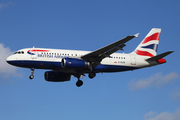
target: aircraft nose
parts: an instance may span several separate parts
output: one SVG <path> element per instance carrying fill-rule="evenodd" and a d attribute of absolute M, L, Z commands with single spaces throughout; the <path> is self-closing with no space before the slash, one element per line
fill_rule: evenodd
<path fill-rule="evenodd" d="M 10 56 L 6 58 L 6 62 L 10 64 L 12 64 L 13 58 L 12 60 L 12 56 Z"/>

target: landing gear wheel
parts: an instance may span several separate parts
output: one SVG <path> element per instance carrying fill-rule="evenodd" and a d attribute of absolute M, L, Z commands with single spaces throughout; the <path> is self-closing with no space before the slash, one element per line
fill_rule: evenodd
<path fill-rule="evenodd" d="M 92 72 L 90 73 L 88 74 L 90 75 L 88 75 L 90 79 L 94 78 L 96 75 L 96 73 Z"/>
<path fill-rule="evenodd" d="M 34 75 L 34 68 L 31 68 L 31 75 L 28 77 L 31 79 L 35 78 L 34 77 L 33 73 Z"/>
<path fill-rule="evenodd" d="M 78 80 L 76 83 L 76 86 L 79 87 L 83 85 L 83 81 L 82 80 Z"/>
<path fill-rule="evenodd" d="M 30 75 L 29 78 L 32 79 L 35 77 L 32 75 Z"/>

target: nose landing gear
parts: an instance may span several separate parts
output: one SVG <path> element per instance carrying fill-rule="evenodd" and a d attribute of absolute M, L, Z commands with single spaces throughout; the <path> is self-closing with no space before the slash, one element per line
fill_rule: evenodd
<path fill-rule="evenodd" d="M 33 73 L 34 75 L 34 68 L 31 68 L 31 75 L 28 77 L 31 79 L 35 78 L 34 77 Z"/>

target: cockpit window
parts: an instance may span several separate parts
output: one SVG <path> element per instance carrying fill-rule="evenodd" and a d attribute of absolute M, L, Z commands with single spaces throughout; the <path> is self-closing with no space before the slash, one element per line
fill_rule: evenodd
<path fill-rule="evenodd" d="M 24 51 L 18 51 L 13 54 L 24 54 Z"/>

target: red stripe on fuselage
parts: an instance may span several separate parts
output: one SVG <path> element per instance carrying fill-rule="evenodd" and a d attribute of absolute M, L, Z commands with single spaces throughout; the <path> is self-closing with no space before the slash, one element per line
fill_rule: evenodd
<path fill-rule="evenodd" d="M 134 52 L 138 55 L 147 56 L 148 56 L 152 57 L 155 56 L 150 53 L 146 51 L 135 50 L 137 51 Z"/>
<path fill-rule="evenodd" d="M 27 52 L 49 52 L 49 50 L 30 50 Z"/>
<path fill-rule="evenodd" d="M 145 38 L 141 44 L 147 43 L 148 42 L 152 40 L 158 40 L 159 42 L 160 34 L 161 33 L 154 33 L 154 34 L 150 36 Z"/>

